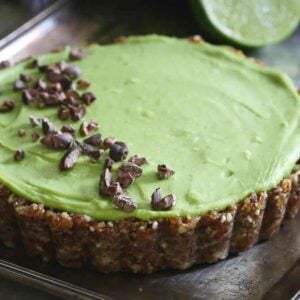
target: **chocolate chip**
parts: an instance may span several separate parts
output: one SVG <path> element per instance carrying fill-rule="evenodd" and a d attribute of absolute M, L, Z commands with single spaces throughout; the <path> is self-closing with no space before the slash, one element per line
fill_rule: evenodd
<path fill-rule="evenodd" d="M 90 134 L 90 133 L 98 128 L 99 128 L 99 124 L 96 122 L 93 121 L 89 122 L 83 122 L 80 127 L 80 133 L 82 136 L 86 136 Z"/>
<path fill-rule="evenodd" d="M 71 115 L 70 110 L 68 107 L 64 106 L 60 106 L 60 108 L 58 110 L 58 115 L 59 119 L 63 120 L 67 120 L 69 119 Z"/>
<path fill-rule="evenodd" d="M 102 141 L 101 138 L 101 134 L 99 133 L 97 133 L 93 135 L 85 139 L 84 138 L 84 143 L 97 147 L 100 147 Z"/>
<path fill-rule="evenodd" d="M 22 99 L 24 104 L 27 105 L 31 102 L 37 98 L 38 94 L 37 94 L 36 90 L 32 89 L 24 89 L 22 92 Z"/>
<path fill-rule="evenodd" d="M 134 183 L 135 179 L 135 177 L 129 173 L 119 173 L 117 178 L 117 182 L 119 182 L 122 187 L 122 188 L 126 188 L 130 186 L 130 185 Z"/>
<path fill-rule="evenodd" d="M 169 210 L 174 206 L 176 202 L 176 198 L 175 195 L 171 194 L 166 196 L 163 198 L 162 199 L 161 193 L 161 189 L 159 188 L 157 188 L 153 193 L 151 197 L 151 205 L 154 210 Z"/>
<path fill-rule="evenodd" d="M 0 69 L 2 69 L 7 68 L 11 66 L 10 62 L 7 60 L 2 60 L 4 61 L 0 61 Z"/>
<path fill-rule="evenodd" d="M 81 69 L 77 66 L 71 65 L 67 67 L 63 70 L 63 73 L 68 76 L 71 80 L 77 79 L 80 75 L 81 73 Z"/>
<path fill-rule="evenodd" d="M 24 129 L 20 129 L 18 130 L 18 134 L 20 137 L 24 137 L 26 134 L 25 130 Z"/>
<path fill-rule="evenodd" d="M 126 173 L 130 173 L 134 178 L 137 178 L 141 176 L 143 172 L 142 168 L 141 168 L 137 165 L 131 162 L 125 162 L 119 167 L 118 174 Z"/>
<path fill-rule="evenodd" d="M 69 125 L 63 125 L 61 129 L 61 131 L 65 133 L 69 133 L 73 135 L 74 135 L 75 131 L 75 128 L 73 126 Z"/>
<path fill-rule="evenodd" d="M 75 145 L 69 149 L 62 158 L 60 162 L 60 168 L 62 171 L 71 169 L 76 163 L 80 154 L 80 148 L 76 145 Z"/>
<path fill-rule="evenodd" d="M 93 150 L 88 152 L 88 156 L 90 157 L 91 161 L 95 163 L 96 162 L 98 161 L 103 154 L 104 152 L 104 150 L 100 149 L 95 149 Z"/>
<path fill-rule="evenodd" d="M 119 196 L 118 194 L 113 197 L 113 202 L 117 207 L 122 209 L 123 211 L 127 212 L 131 212 L 137 209 L 137 205 L 132 198 L 124 194 L 120 194 Z"/>
<path fill-rule="evenodd" d="M 89 105 L 93 103 L 96 99 L 96 96 L 91 92 L 87 92 L 83 93 L 81 98 L 83 102 L 87 105 Z"/>
<path fill-rule="evenodd" d="M 107 157 L 104 162 L 104 168 L 108 168 L 111 172 L 113 164 L 115 163 L 111 158 Z"/>
<path fill-rule="evenodd" d="M 24 81 L 20 80 L 16 80 L 13 85 L 13 87 L 15 91 L 19 91 L 23 90 L 27 88 L 27 85 Z"/>
<path fill-rule="evenodd" d="M 84 50 L 80 49 L 72 49 L 69 55 L 69 59 L 73 61 L 80 60 L 84 58 L 85 56 L 86 58 L 86 52 Z"/>
<path fill-rule="evenodd" d="M 30 75 L 24 74 L 21 73 L 20 76 L 20 80 L 26 83 L 30 82 L 32 79 L 32 77 Z"/>
<path fill-rule="evenodd" d="M 89 81 L 84 80 L 80 79 L 82 80 L 78 80 L 77 83 L 77 88 L 80 89 L 84 89 L 82 90 L 89 88 L 91 84 Z"/>
<path fill-rule="evenodd" d="M 38 127 L 36 126 L 40 125 L 41 121 L 41 119 L 33 116 L 30 116 L 29 119 L 30 123 L 32 127 Z"/>
<path fill-rule="evenodd" d="M 42 121 L 42 129 L 44 134 L 46 135 L 51 133 L 56 132 L 54 125 L 46 118 L 43 118 Z"/>
<path fill-rule="evenodd" d="M 74 121 L 77 121 L 81 119 L 85 116 L 86 112 L 86 110 L 84 106 L 81 105 L 77 107 L 72 106 L 68 107 L 70 108 L 71 119 Z"/>
<path fill-rule="evenodd" d="M 45 137 L 41 139 L 41 143 L 50 148 L 60 150 L 66 149 L 70 147 L 73 142 L 73 138 L 71 134 L 67 133 L 55 134 L 51 133 L 53 134 L 49 134 Z"/>
<path fill-rule="evenodd" d="M 39 140 L 40 136 L 38 133 L 32 133 L 31 136 L 33 142 L 37 142 Z"/>
<path fill-rule="evenodd" d="M 99 187 L 99 191 L 100 195 L 106 196 L 110 196 L 111 195 L 109 190 L 108 189 L 112 182 L 112 176 L 111 171 L 107 168 L 105 168 L 102 173 L 100 177 Z"/>
<path fill-rule="evenodd" d="M 112 137 L 108 137 L 104 139 L 102 147 L 103 149 L 107 149 L 111 148 L 111 146 L 117 141 Z"/>
<path fill-rule="evenodd" d="M 136 155 L 132 156 L 128 159 L 128 162 L 132 162 L 137 165 L 140 166 L 145 164 L 148 163 L 147 159 L 144 157 L 139 157 Z"/>
<path fill-rule="evenodd" d="M 24 159 L 26 155 L 24 150 L 20 149 L 21 150 L 17 150 L 14 154 L 14 160 L 16 161 L 20 161 Z"/>
<path fill-rule="evenodd" d="M 116 162 L 126 159 L 126 158 L 128 154 L 128 148 L 126 144 L 122 142 L 117 141 L 110 147 L 109 156 L 110 158 Z"/>
<path fill-rule="evenodd" d="M 175 171 L 169 168 L 164 164 L 160 164 L 162 165 L 158 165 L 157 170 L 157 172 L 158 178 L 163 179 L 167 179 L 176 173 L 175 172 Z"/>
<path fill-rule="evenodd" d="M 15 106 L 15 102 L 12 100 L 6 100 L 1 104 L 0 109 L 0 113 L 2 113 L 9 112 L 13 110 Z"/>

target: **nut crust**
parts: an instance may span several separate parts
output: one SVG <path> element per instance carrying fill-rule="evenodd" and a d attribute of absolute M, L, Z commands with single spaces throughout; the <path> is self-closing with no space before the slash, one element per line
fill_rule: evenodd
<path fill-rule="evenodd" d="M 32 203 L 17 196 L 4 186 L 0 186 L 0 240 L 5 246 L 14 248 L 23 245 L 28 255 L 41 257 L 45 260 L 55 260 L 65 267 L 78 268 L 85 266 L 106 273 L 121 271 L 128 271 L 136 273 L 151 273 L 158 270 L 167 269 L 186 269 L 195 264 L 215 262 L 226 257 L 231 253 L 238 253 L 246 250 L 254 245 L 257 241 L 269 239 L 278 231 L 282 223 L 296 216 L 300 206 L 300 173 L 294 173 L 282 181 L 277 187 L 267 192 L 253 193 L 238 203 L 222 211 L 211 211 L 202 216 L 165 218 L 146 221 L 135 219 L 129 219 L 114 221 L 96 221 L 87 216 L 57 211 L 45 207 L 41 204 Z"/>

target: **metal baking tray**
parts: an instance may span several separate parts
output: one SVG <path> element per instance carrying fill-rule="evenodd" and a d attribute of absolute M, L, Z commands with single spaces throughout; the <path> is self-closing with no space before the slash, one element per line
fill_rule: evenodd
<path fill-rule="evenodd" d="M 196 266 L 186 271 L 166 271 L 148 275 L 138 275 L 123 273 L 105 275 L 87 270 L 70 270 L 53 263 L 45 263 L 38 259 L 26 257 L 21 249 L 14 251 L 0 246 L 0 275 L 9 279 L 47 292 L 53 295 L 68 299 L 197 299 L 299 299 L 300 281 L 300 214 L 298 217 L 287 225 L 270 241 L 260 244 L 238 256 L 233 256 L 216 264 Z M 67 45 L 83 46 L 93 42 L 106 43 L 112 42 L 117 36 L 124 35 L 155 33 L 172 35 L 181 37 L 196 34 L 197 30 L 185 0 L 145 1 L 135 0 L 127 1 L 109 1 L 71 1 L 64 1 L 59 10 L 55 9 L 42 20 L 27 23 L 27 30 L 20 35 L 14 33 L 19 37 L 0 50 L 0 60 L 8 58 L 17 61 L 31 55 L 37 55 Z M 296 85 L 300 86 L 300 30 L 289 39 L 278 45 L 246 53 L 282 70 L 291 76 Z"/>

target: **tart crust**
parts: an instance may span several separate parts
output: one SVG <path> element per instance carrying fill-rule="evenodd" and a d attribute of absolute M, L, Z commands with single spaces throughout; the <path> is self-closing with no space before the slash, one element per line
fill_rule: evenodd
<path fill-rule="evenodd" d="M 19 197 L 10 191 L 7 187 L 0 185 L 0 240 L 5 246 L 13 248 L 23 245 L 28 255 L 41 257 L 45 260 L 55 260 L 65 267 L 78 268 L 85 266 L 106 273 L 121 271 L 130 271 L 136 273 L 151 273 L 158 270 L 167 269 L 186 269 L 195 264 L 210 263 L 226 258 L 229 254 L 239 253 L 248 249 L 259 241 L 271 238 L 279 229 L 282 224 L 297 215 L 300 207 L 300 172 L 296 172 L 281 181 L 279 185 L 270 191 L 251 194 L 240 202 L 221 211 L 211 211 L 201 216 L 164 218 L 146 221 L 135 219 L 129 219 L 114 221 L 96 221 L 87 216 L 63 212 L 44 207 L 42 204 L 31 203 L 25 199 Z"/>

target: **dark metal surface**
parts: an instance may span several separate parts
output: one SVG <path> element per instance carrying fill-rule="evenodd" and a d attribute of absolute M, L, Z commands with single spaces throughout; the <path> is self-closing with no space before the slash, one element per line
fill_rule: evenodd
<path fill-rule="evenodd" d="M 68 299 L 101 299 L 105 298 L 122 299 L 254 299 L 291 299 L 300 288 L 300 237 L 299 233 L 300 223 L 300 215 L 298 218 L 285 227 L 271 241 L 260 244 L 239 256 L 232 257 L 224 261 L 211 265 L 199 266 L 183 272 L 161 272 L 150 275 L 115 274 L 105 275 L 86 270 L 69 270 L 54 264 L 41 263 L 39 259 L 28 259 L 21 252 L 17 254 L 13 251 L 0 248 L 0 274 L 6 277 L 24 284 L 45 290 L 54 295 L 59 295 Z M 52 25 L 43 33 L 43 23 L 34 28 L 23 37 L 24 38 L 38 30 L 39 34 L 29 43 L 23 45 L 15 52 L 14 43 L 0 52 L 0 59 L 14 52 L 13 60 L 18 60 L 27 56 L 44 53 L 54 48 L 62 47 L 67 44 L 76 45 L 85 45 L 93 42 L 108 43 L 113 41 L 116 36 L 123 35 L 155 33 L 174 35 L 181 37 L 198 33 L 187 6 L 186 1 L 181 0 L 149 1 L 133 0 L 129 1 L 99 1 L 97 6 L 94 1 L 81 1 L 75 5 L 70 5 L 51 18 Z M 276 67 L 287 73 L 293 78 L 294 82 L 300 85 L 300 29 L 293 36 L 282 44 L 265 48 L 248 54 L 260 58 L 268 64 Z M 0 295 L 2 290 L 0 280 Z"/>

